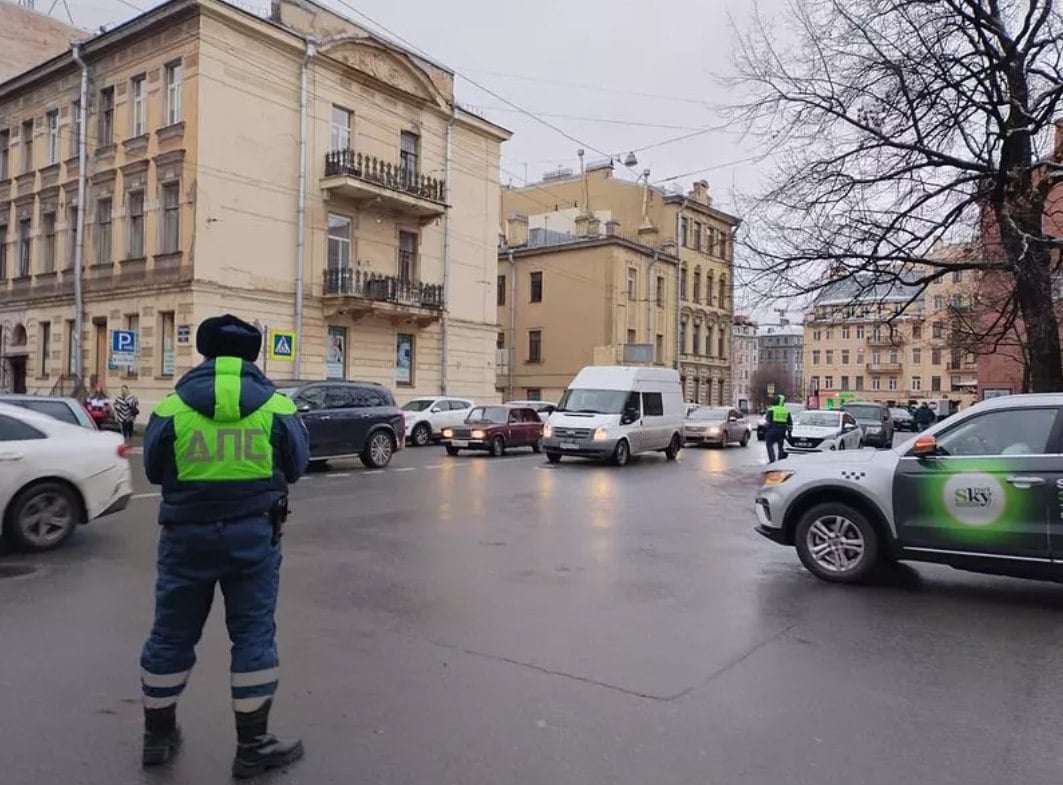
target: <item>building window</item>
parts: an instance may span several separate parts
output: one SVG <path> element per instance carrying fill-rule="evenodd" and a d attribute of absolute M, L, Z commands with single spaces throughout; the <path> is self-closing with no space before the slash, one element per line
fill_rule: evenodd
<path fill-rule="evenodd" d="M 844 339 L 850 339 L 850 328 L 847 324 L 841 328 L 841 337 Z"/>
<path fill-rule="evenodd" d="M 175 316 L 173 311 L 159 312 L 159 345 L 161 350 L 159 354 L 159 372 L 161 376 L 172 376 L 174 372 L 174 332 Z"/>
<path fill-rule="evenodd" d="M 814 330 L 813 333 L 813 341 L 818 342 L 821 340 L 821 331 L 819 330 Z"/>
<path fill-rule="evenodd" d="M 34 123 L 32 119 L 27 121 L 23 122 L 21 129 L 22 153 L 22 172 L 27 173 L 33 171 L 34 167 L 33 142 Z"/>
<path fill-rule="evenodd" d="M 540 271 L 530 272 L 530 302 L 535 303 L 542 302 L 543 294 L 543 273 Z"/>
<path fill-rule="evenodd" d="M 897 364 L 899 361 L 898 349 L 890 349 L 888 357 L 889 357 L 889 363 L 893 364 Z"/>
<path fill-rule="evenodd" d="M 50 372 L 50 354 L 51 332 L 51 326 L 50 322 L 45 321 L 39 323 L 39 338 L 40 342 L 39 351 L 39 377 L 47 377 Z"/>
<path fill-rule="evenodd" d="M 496 297 L 498 306 L 504 306 L 506 303 L 506 284 L 507 280 L 505 275 L 497 275 L 497 293 Z"/>
<path fill-rule="evenodd" d="M 888 379 L 888 389 L 891 391 L 897 391 L 897 377 L 891 375 Z"/>
<path fill-rule="evenodd" d="M 699 354 L 702 347 L 701 338 L 701 325 L 695 324 L 692 330 L 692 354 Z"/>
<path fill-rule="evenodd" d="M 31 234 L 31 219 L 22 219 L 18 225 L 18 258 L 17 277 L 25 277 L 30 275 L 30 265 L 32 241 Z"/>
<path fill-rule="evenodd" d="M 7 179 L 10 175 L 10 129 L 0 129 L 0 180 Z"/>
<path fill-rule="evenodd" d="M 663 345 L 664 335 L 658 333 L 655 337 L 655 363 L 664 363 L 664 352 Z"/>
<path fill-rule="evenodd" d="M 719 292 L 717 305 L 721 308 L 725 308 L 727 304 L 727 287 L 726 276 L 721 275 L 719 282 Z"/>
<path fill-rule="evenodd" d="M 958 348 L 954 348 L 950 350 L 950 368 L 954 370 L 960 368 L 962 361 L 962 350 Z"/>
<path fill-rule="evenodd" d="M 918 324 L 914 324 L 912 328 L 912 338 L 915 340 L 920 340 L 922 337 L 922 325 Z"/>
<path fill-rule="evenodd" d="M 864 326 L 857 326 L 856 331 L 856 338 L 859 340 L 863 340 L 865 336 L 865 330 Z"/>
<path fill-rule="evenodd" d="M 841 376 L 840 389 L 843 390 L 849 390 L 849 376 L 844 375 Z"/>
<path fill-rule="evenodd" d="M 833 340 L 833 332 L 832 328 L 827 328 L 825 332 L 825 337 L 827 341 L 829 341 Z"/>
<path fill-rule="evenodd" d="M 77 231 L 78 215 L 78 206 L 68 203 L 67 212 L 67 220 L 68 252 L 66 269 L 73 269 L 78 243 Z"/>
<path fill-rule="evenodd" d="M 327 268 L 331 271 L 349 270 L 351 254 L 351 219 L 345 216 L 329 213 L 328 218 Z"/>
<path fill-rule="evenodd" d="M 854 382 L 854 391 L 862 391 L 864 388 L 864 379 L 862 375 L 856 375 Z"/>
<path fill-rule="evenodd" d="M 404 386 L 414 385 L 413 373 L 414 365 L 414 335 L 399 333 L 396 338 L 396 384 Z"/>
<path fill-rule="evenodd" d="M 684 302 L 687 298 L 687 271 L 685 265 L 681 265 L 679 270 L 680 280 L 680 300 Z"/>
<path fill-rule="evenodd" d="M 496 338 L 496 349 L 500 350 L 504 350 L 506 348 L 505 341 L 505 331 L 498 331 Z"/>
<path fill-rule="evenodd" d="M 637 288 L 637 269 L 628 267 L 627 271 L 626 288 L 626 294 L 627 300 L 632 301 L 636 300 Z"/>
<path fill-rule="evenodd" d="M 57 109 L 48 112 L 46 115 L 47 141 L 47 165 L 54 165 L 58 163 L 60 155 L 59 124 L 59 113 Z"/>
<path fill-rule="evenodd" d="M 939 348 L 933 348 L 931 356 L 931 364 L 935 366 L 940 366 L 942 362 L 942 350 Z"/>
<path fill-rule="evenodd" d="M 399 231 L 398 270 L 398 276 L 401 281 L 411 282 L 418 278 L 417 262 L 417 252 L 419 240 L 419 236 L 415 233 L 403 231 Z"/>
<path fill-rule="evenodd" d="M 71 120 L 70 157 L 73 158 L 79 157 L 80 153 L 81 119 L 81 104 L 80 100 L 74 100 L 71 105 Z"/>
<path fill-rule="evenodd" d="M 76 337 L 76 321 L 71 319 L 66 321 L 66 350 L 67 354 L 66 373 L 71 376 L 76 375 L 77 369 L 77 365 L 76 358 L 77 354 Z"/>
<path fill-rule="evenodd" d="M 400 170 L 405 183 L 412 184 L 417 176 L 419 169 L 419 149 L 420 139 L 417 134 L 404 130 L 400 135 Z"/>
<path fill-rule="evenodd" d="M 42 272 L 49 273 L 55 271 L 56 235 L 56 217 L 54 212 L 47 212 L 42 214 L 41 219 L 41 232 L 43 240 L 42 257 L 42 262 L 41 266 Z"/>
<path fill-rule="evenodd" d="M 881 353 L 877 350 L 872 352 L 871 357 L 871 365 L 877 366 L 881 364 Z"/>
<path fill-rule="evenodd" d="M 140 343 L 139 318 L 139 314 L 127 314 L 125 317 L 125 329 L 135 334 L 138 348 Z M 126 367 L 124 375 L 128 378 L 136 378 L 138 375 L 138 367 L 135 363 Z"/>
<path fill-rule="evenodd" d="M 833 389 L 834 385 L 833 382 L 834 381 L 833 376 L 829 375 L 824 377 L 824 388 L 828 390 Z"/>
<path fill-rule="evenodd" d="M 528 363 L 542 363 L 542 330 L 530 330 L 528 333 Z"/>
<path fill-rule="evenodd" d="M 656 283 L 656 302 L 657 306 L 662 307 L 665 305 L 665 290 L 666 284 L 664 276 L 657 276 Z"/>
<path fill-rule="evenodd" d="M 167 183 L 162 186 L 162 211 L 161 254 L 168 254 L 177 253 L 180 247 L 180 198 L 179 185 L 175 183 Z"/>
<path fill-rule="evenodd" d="M 688 220 L 685 218 L 680 218 L 680 245 L 683 247 L 688 247 Z"/>
<path fill-rule="evenodd" d="M 702 276 L 700 268 L 693 273 L 693 302 L 701 302 L 701 290 Z"/>
<path fill-rule="evenodd" d="M 687 335 L 687 323 L 683 321 L 680 325 L 678 338 L 679 340 L 679 353 L 687 353 L 687 343 L 686 339 Z"/>
<path fill-rule="evenodd" d="M 935 295 L 933 299 L 933 307 L 934 311 L 939 311 L 943 309 L 944 305 L 944 299 L 942 295 Z"/>
<path fill-rule="evenodd" d="M 131 136 L 136 137 L 146 134 L 146 80 L 144 75 L 138 75 L 131 80 Z"/>
<path fill-rule="evenodd" d="M 713 331 L 714 329 L 711 325 L 706 327 L 705 342 L 705 355 L 710 356 L 712 355 L 712 343 Z"/>
<path fill-rule="evenodd" d="M 717 336 L 717 357 L 722 359 L 726 357 L 726 330 L 720 329 Z"/>
<path fill-rule="evenodd" d="M 344 151 L 352 149 L 351 140 L 351 135 L 353 123 L 353 112 L 338 106 L 332 106 L 331 123 L 330 151 Z"/>
<path fill-rule="evenodd" d="M 702 224 L 699 222 L 694 222 L 693 227 L 693 246 L 695 250 L 702 251 Z"/>
<path fill-rule="evenodd" d="M 956 270 L 952 272 L 952 280 L 954 283 L 958 283 L 962 282 L 963 273 L 962 270 Z"/>
<path fill-rule="evenodd" d="M 931 390 L 935 392 L 941 392 L 941 377 L 937 376 L 931 376 Z"/>
<path fill-rule="evenodd" d="M 880 390 L 881 386 L 880 377 L 876 376 L 872 376 L 871 380 L 872 390 Z"/>
<path fill-rule="evenodd" d="M 848 365 L 850 361 L 850 354 L 849 350 L 845 349 L 846 350 L 841 350 L 841 365 Z"/>
<path fill-rule="evenodd" d="M 921 376 L 913 376 L 911 379 L 911 388 L 913 392 L 921 390 Z"/>
<path fill-rule="evenodd" d="M 96 216 L 95 239 L 96 264 L 110 264 L 112 260 L 112 200 L 108 198 L 99 198 L 96 203 Z"/>
<path fill-rule="evenodd" d="M 834 365 L 834 354 L 833 350 L 825 350 L 825 365 Z"/>
<path fill-rule="evenodd" d="M 183 69 L 180 61 L 176 61 L 166 65 L 164 70 L 165 74 L 165 116 L 167 125 L 174 125 L 182 120 L 182 89 Z"/>
<path fill-rule="evenodd" d="M 637 332 L 633 329 L 629 329 L 627 332 L 627 338 L 626 340 L 627 344 L 635 344 L 637 341 Z"/>
<path fill-rule="evenodd" d="M 114 144 L 114 86 L 101 89 L 99 96 L 97 140 L 97 147 L 102 148 Z"/>
<path fill-rule="evenodd" d="M 7 271 L 8 245 L 7 228 L 7 224 L 0 224 L 0 286 L 8 278 Z"/>
<path fill-rule="evenodd" d="M 526 388 L 526 400 L 533 401 L 538 401 L 542 400 L 542 393 L 541 388 Z"/>
<path fill-rule="evenodd" d="M 127 220 L 128 224 L 126 258 L 131 259 L 143 258 L 145 254 L 145 246 L 144 242 L 145 234 L 144 199 L 144 194 L 141 190 L 127 193 Z"/>
<path fill-rule="evenodd" d="M 812 350 L 812 358 L 811 365 L 815 366 L 820 364 L 821 352 L 820 350 Z"/>
<path fill-rule="evenodd" d="M 921 364 L 921 348 L 915 347 L 912 350 L 912 361 L 913 365 L 917 365 Z"/>

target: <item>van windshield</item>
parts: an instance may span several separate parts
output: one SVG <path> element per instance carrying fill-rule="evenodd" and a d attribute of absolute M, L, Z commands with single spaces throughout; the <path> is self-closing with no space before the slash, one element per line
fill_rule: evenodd
<path fill-rule="evenodd" d="M 585 389 L 569 388 L 562 396 L 556 410 L 562 412 L 601 414 L 621 414 L 630 392 L 615 390 Z"/>
<path fill-rule="evenodd" d="M 881 407 L 866 405 L 848 405 L 844 407 L 847 412 L 853 416 L 856 420 L 864 422 L 877 422 L 883 419 L 882 415 L 883 411 Z"/>

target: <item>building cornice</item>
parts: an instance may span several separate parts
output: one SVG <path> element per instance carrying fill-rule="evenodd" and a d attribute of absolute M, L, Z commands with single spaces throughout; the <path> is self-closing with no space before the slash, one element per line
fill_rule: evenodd
<path fill-rule="evenodd" d="M 498 252 L 499 260 L 507 260 L 511 255 L 516 258 L 522 258 L 569 252 L 583 249 L 604 247 L 612 245 L 622 247 L 648 257 L 654 257 L 658 260 L 671 264 L 678 265 L 680 260 L 671 253 L 635 242 L 623 237 L 606 235 L 597 237 L 575 239 L 571 242 L 534 246 L 501 247 Z"/>

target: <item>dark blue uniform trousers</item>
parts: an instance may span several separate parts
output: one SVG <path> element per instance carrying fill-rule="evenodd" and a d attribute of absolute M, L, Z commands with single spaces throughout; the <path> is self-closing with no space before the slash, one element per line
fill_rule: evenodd
<path fill-rule="evenodd" d="M 770 463 L 774 462 L 778 459 L 783 459 L 787 457 L 787 453 L 785 447 L 786 428 L 769 424 L 765 434 L 768 459 Z"/>
<path fill-rule="evenodd" d="M 152 630 L 141 654 L 142 682 L 145 708 L 163 708 L 174 705 L 184 688 L 196 658 L 194 653 L 212 605 L 216 584 L 220 584 L 225 604 L 225 619 L 231 642 L 231 681 L 233 705 L 236 712 L 254 712 L 275 694 L 279 674 L 275 620 L 282 548 L 272 543 L 272 525 L 267 516 L 263 515 L 212 523 L 171 524 L 162 526 L 157 559 L 156 612 Z"/>

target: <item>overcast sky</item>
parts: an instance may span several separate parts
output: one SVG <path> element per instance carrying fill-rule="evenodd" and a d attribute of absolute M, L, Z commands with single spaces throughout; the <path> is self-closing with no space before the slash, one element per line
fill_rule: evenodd
<path fill-rule="evenodd" d="M 706 178 L 717 206 L 733 209 L 732 191 L 756 189 L 764 164 L 756 165 L 756 143 L 720 129 L 721 119 L 713 108 L 729 100 L 716 78 L 730 73 L 733 50 L 728 11 L 734 13 L 741 27 L 752 3 L 746 0 L 674 0 L 660 3 L 608 0 L 522 0 L 508 9 L 496 0 L 346 0 L 351 6 L 457 72 L 459 101 L 515 132 L 504 148 L 502 182 L 520 185 L 558 166 L 577 166 L 577 149 L 584 146 L 589 160 L 636 151 L 638 172 L 649 167 L 652 182 L 664 182 L 673 177 L 688 191 L 692 180 Z M 143 0 L 67 0 L 76 24 L 88 28 L 124 21 L 152 4 Z M 339 0 L 322 2 L 360 24 L 373 26 Z M 579 143 L 516 110 L 497 95 L 552 124 Z M 783 0 L 760 0 L 762 13 L 783 6 Z M 269 6 L 267 0 L 234 3 L 262 10 Z M 52 0 L 36 0 L 38 10 L 47 12 Z M 63 19 L 66 13 L 60 0 L 52 14 Z M 621 166 L 617 174 L 635 177 Z M 491 96 L 469 79 L 497 94 Z"/>

